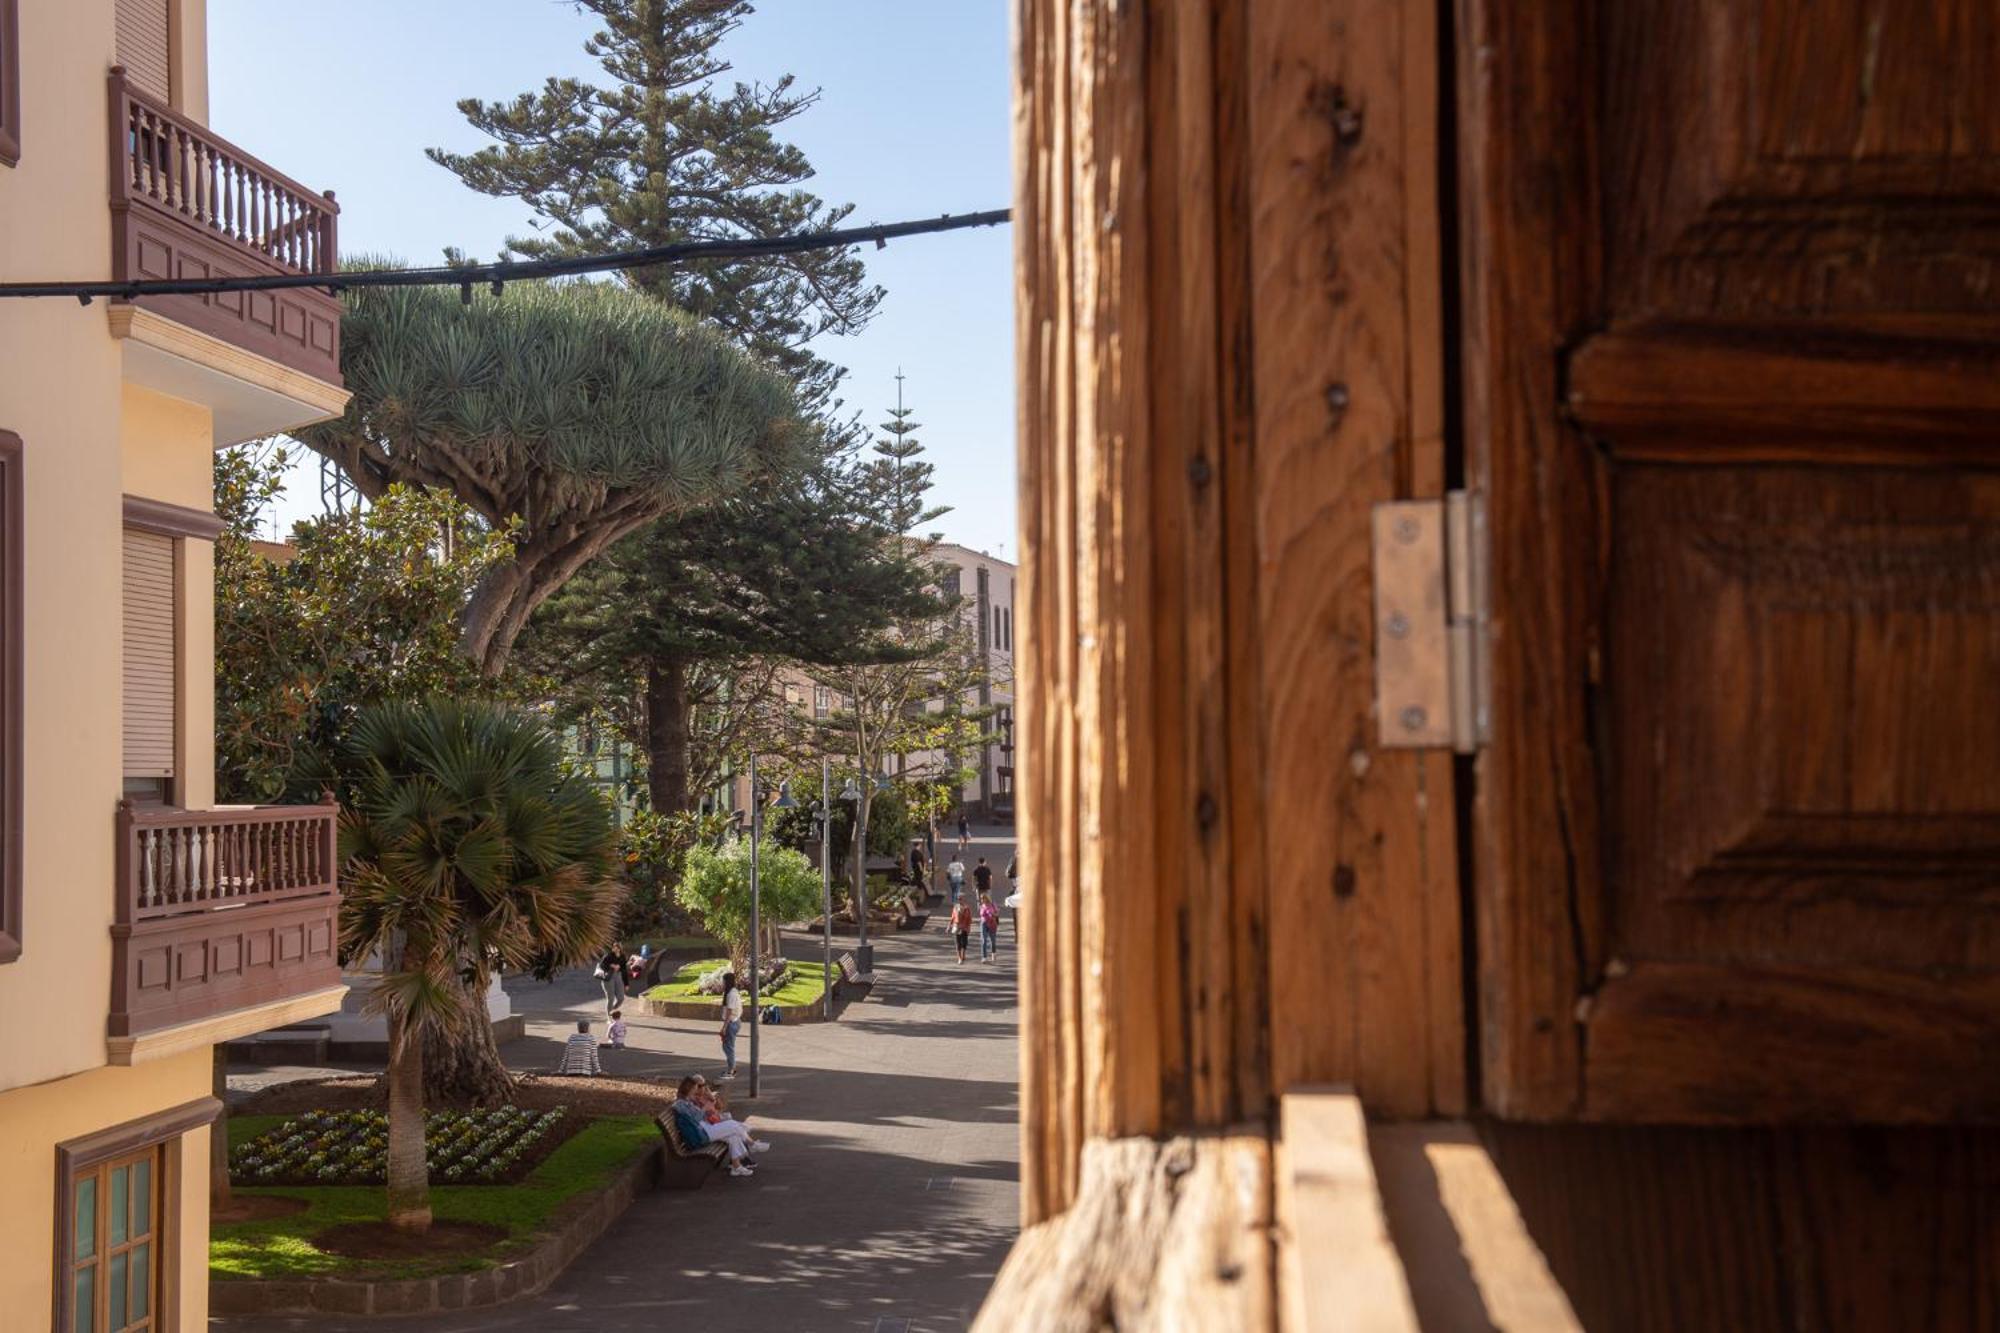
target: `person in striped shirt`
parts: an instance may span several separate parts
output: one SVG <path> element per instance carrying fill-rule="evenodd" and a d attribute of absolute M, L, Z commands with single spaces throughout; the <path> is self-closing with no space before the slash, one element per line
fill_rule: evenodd
<path fill-rule="evenodd" d="M 565 1046 L 556 1074 L 560 1076 L 596 1076 L 602 1073 L 599 1061 L 597 1044 L 591 1034 L 589 1020 L 579 1020 L 576 1033 L 570 1036 Z"/>

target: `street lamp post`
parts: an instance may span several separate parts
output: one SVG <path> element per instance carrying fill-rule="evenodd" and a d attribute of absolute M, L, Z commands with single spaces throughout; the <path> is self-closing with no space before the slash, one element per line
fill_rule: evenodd
<path fill-rule="evenodd" d="M 751 932 L 749 989 L 750 993 L 750 1078 L 748 1096 L 754 1098 L 758 1095 L 760 1067 L 759 1035 L 761 1026 L 760 917 L 760 878 L 759 847 L 762 819 L 756 755 L 753 750 L 749 764 L 751 816 L 750 821 L 750 883 L 751 897 L 750 926 Z"/>
<path fill-rule="evenodd" d="M 854 849 L 857 862 L 857 883 L 855 894 L 858 934 L 855 954 L 859 971 L 866 974 L 872 971 L 872 954 L 867 943 L 867 928 L 868 908 L 866 888 L 866 850 L 863 793 L 855 780 L 849 779 L 843 786 L 839 799 L 854 802 L 856 823 Z"/>
<path fill-rule="evenodd" d="M 832 954 L 832 905 L 830 867 L 831 808 L 830 758 L 822 756 L 822 793 L 818 811 L 823 895 L 823 956 L 824 1000 L 827 1018 L 832 1019 L 833 979 Z"/>

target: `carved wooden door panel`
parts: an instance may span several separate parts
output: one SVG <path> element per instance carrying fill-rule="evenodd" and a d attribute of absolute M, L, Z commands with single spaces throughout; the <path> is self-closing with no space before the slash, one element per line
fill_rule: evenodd
<path fill-rule="evenodd" d="M 1486 499 L 1492 544 L 1492 745 L 1478 761 L 1474 854 L 1486 1104 L 1504 1116 L 1642 1121 L 1975 1121 L 2000 1116 L 2000 7 L 1987 0 L 1462 0 L 1458 36 L 1464 408 L 1468 480 Z"/>

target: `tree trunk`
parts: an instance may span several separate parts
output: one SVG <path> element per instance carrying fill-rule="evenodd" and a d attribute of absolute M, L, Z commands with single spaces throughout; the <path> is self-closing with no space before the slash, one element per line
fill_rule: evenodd
<path fill-rule="evenodd" d="M 228 1116 L 224 1114 L 216 1118 L 211 1127 L 210 1168 L 211 1216 L 231 1207 L 232 1199 L 229 1169 Z M 226 1043 L 218 1043 L 213 1047 L 212 1094 L 226 1106 L 228 1057 Z"/>
<path fill-rule="evenodd" d="M 456 1031 L 433 1028 L 423 1038 L 425 1060 L 423 1087 L 427 1102 L 434 1107 L 466 1108 L 505 1105 L 513 1102 L 514 1086 L 498 1051 L 486 1005 L 486 988 L 476 983 L 461 992 L 462 1020 Z"/>
<path fill-rule="evenodd" d="M 646 730 L 649 790 L 654 812 L 664 815 L 689 810 L 691 802 L 688 786 L 689 709 L 688 700 L 688 668 L 684 661 L 669 654 L 649 658 L 646 665 Z"/>
<path fill-rule="evenodd" d="M 489 568 L 481 578 L 461 613 L 459 648 L 462 653 L 476 663 L 489 675 L 497 675 L 505 660 L 496 665 L 490 659 L 490 649 L 513 601 L 525 584 L 527 575 L 519 563 L 509 562 Z"/>
<path fill-rule="evenodd" d="M 416 1233 L 427 1232 L 432 1222 L 425 1141 L 425 1035 L 411 1032 L 402 1016 L 391 1015 L 388 1081 L 387 1219 L 394 1229 Z"/>

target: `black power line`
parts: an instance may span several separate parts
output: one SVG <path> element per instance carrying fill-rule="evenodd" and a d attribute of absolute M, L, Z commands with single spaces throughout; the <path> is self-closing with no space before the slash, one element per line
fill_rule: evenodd
<path fill-rule="evenodd" d="M 460 287 L 468 301 L 475 285 L 491 285 L 497 291 L 505 282 L 659 266 L 699 259 L 756 259 L 815 250 L 843 248 L 873 241 L 878 248 L 899 237 L 1004 224 L 1011 211 L 999 209 L 976 213 L 773 237 L 694 241 L 595 255 L 439 267 L 233 276 L 192 279 L 74 282 L 0 282 L 0 297 L 73 297 L 86 304 L 94 297 L 133 299 L 141 296 L 319 288 L 336 294 L 349 288 L 433 285 Z"/>

